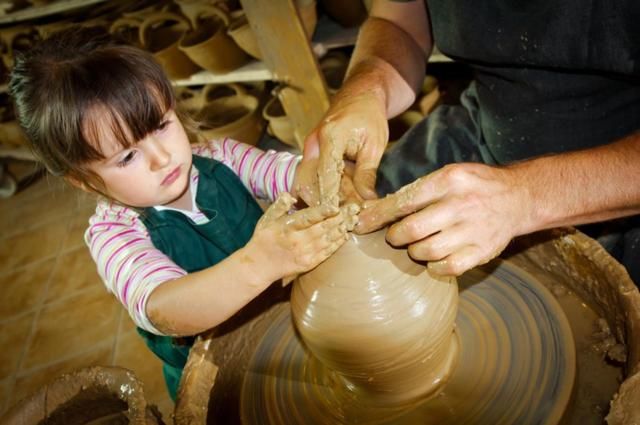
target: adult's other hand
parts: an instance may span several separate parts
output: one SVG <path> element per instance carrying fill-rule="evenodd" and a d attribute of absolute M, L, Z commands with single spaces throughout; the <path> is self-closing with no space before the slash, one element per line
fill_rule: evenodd
<path fill-rule="evenodd" d="M 480 164 L 465 163 L 449 165 L 406 186 L 382 199 L 366 202 L 360 214 L 356 232 L 367 233 L 402 218 L 390 227 L 387 233 L 387 241 L 395 246 L 408 246 L 409 255 L 415 259 L 429 261 L 428 266 L 435 273 L 445 275 L 459 275 L 473 267 L 488 262 L 499 254 L 513 237 L 523 233 L 530 219 L 529 215 L 532 210 L 526 188 L 513 169 L 494 167 Z"/>

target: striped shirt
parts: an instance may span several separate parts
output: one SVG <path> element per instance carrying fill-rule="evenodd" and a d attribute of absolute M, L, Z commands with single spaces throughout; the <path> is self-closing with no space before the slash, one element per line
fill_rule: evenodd
<path fill-rule="evenodd" d="M 85 233 L 85 241 L 97 266 L 99 274 L 107 287 L 127 309 L 136 325 L 152 333 L 162 335 L 152 324 L 146 314 L 146 303 L 152 291 L 164 282 L 184 276 L 187 272 L 174 263 L 170 258 L 154 247 L 146 228 L 134 210 L 102 198 L 97 205 L 95 214 L 90 217 L 89 226 Z M 193 145 L 193 154 L 218 160 L 237 174 L 243 183 L 256 198 L 272 201 L 282 192 L 290 191 L 300 157 L 286 152 L 265 151 L 228 139 L 221 141 L 212 141 L 205 145 Z M 205 223 L 209 220 L 199 211 L 188 211 L 178 210 L 199 224 Z M 192 195 L 196 193 L 199 175 L 196 167 L 191 167 L 190 183 Z"/>

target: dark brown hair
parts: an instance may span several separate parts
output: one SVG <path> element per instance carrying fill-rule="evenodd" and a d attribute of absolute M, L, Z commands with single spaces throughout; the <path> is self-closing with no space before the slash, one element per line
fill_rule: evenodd
<path fill-rule="evenodd" d="M 85 166 L 91 161 L 103 159 L 98 136 L 97 118 L 104 122 L 104 113 L 108 117 L 113 135 L 123 147 L 127 148 L 158 128 L 166 112 L 177 105 L 170 81 L 161 67 L 148 52 L 124 44 L 100 28 L 73 27 L 54 34 L 18 57 L 11 73 L 9 88 L 20 124 L 30 141 L 33 152 L 52 174 L 72 178 L 103 194 L 104 183 Z"/>

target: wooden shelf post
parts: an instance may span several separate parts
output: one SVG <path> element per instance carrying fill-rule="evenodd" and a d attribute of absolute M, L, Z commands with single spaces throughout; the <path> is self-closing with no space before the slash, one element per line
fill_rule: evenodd
<path fill-rule="evenodd" d="M 248 20 L 255 34 L 266 65 L 272 73 L 276 82 L 281 85 L 279 96 L 286 114 L 292 121 L 297 142 L 301 150 L 305 138 L 321 119 L 329 106 L 329 97 L 326 84 L 301 21 L 294 0 L 240 0 Z"/>

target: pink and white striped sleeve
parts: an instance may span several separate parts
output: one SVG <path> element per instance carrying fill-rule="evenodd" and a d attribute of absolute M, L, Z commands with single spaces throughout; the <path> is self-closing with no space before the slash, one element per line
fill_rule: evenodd
<path fill-rule="evenodd" d="M 89 220 L 89 227 L 85 233 L 85 241 L 97 266 L 98 272 L 107 287 L 127 309 L 136 325 L 154 334 L 163 335 L 152 324 L 146 314 L 146 304 L 149 296 L 156 287 L 163 283 L 183 276 L 187 273 L 153 245 L 147 230 L 135 211 L 106 201 L 100 201 L 95 213 Z"/>
<path fill-rule="evenodd" d="M 193 151 L 196 155 L 208 157 L 218 160 L 232 169 L 239 177 L 246 187 L 258 198 L 274 201 L 281 192 L 291 192 L 297 166 L 301 159 L 300 155 L 294 155 L 288 152 L 264 151 L 258 148 L 227 138 L 223 140 L 213 140 L 204 145 L 195 145 Z"/>

